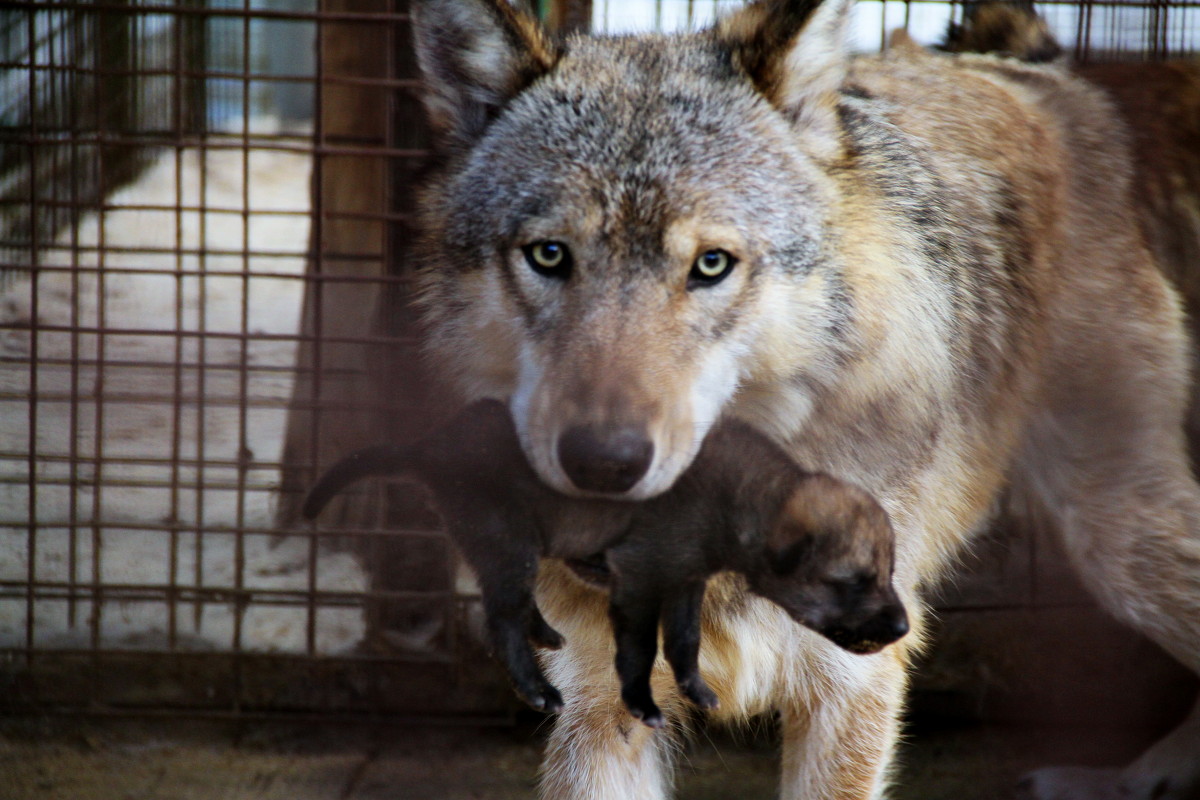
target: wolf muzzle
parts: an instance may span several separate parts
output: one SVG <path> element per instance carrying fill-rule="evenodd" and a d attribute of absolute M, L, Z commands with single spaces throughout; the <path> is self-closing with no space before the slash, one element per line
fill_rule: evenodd
<path fill-rule="evenodd" d="M 615 426 L 590 424 L 571 427 L 560 436 L 557 449 L 560 463 L 564 471 L 576 488 L 585 491 L 612 494 L 624 493 L 633 488 L 648 471 L 654 456 L 654 444 L 642 429 L 631 426 Z"/>

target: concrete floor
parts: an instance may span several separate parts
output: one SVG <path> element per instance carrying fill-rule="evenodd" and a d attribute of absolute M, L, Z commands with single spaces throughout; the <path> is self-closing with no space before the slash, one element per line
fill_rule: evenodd
<path fill-rule="evenodd" d="M 483 800 L 532 798 L 544 724 L 527 718 L 510 727 L 368 727 L 316 722 L 310 724 L 230 723 L 62 718 L 11 718 L 0 721 L 0 797 L 4 800 Z M 902 773 L 894 800 L 999 800 L 1010 797 L 1017 776 L 1050 758 L 1060 762 L 1103 764 L 1125 759 L 1139 748 L 1141 740 L 1120 731 L 973 726 L 950 728 L 914 727 L 904 749 Z M 681 763 L 678 797 L 690 800 L 767 800 L 774 797 L 777 766 L 773 736 L 766 725 L 762 732 L 738 736 L 706 730 L 686 747 Z"/>

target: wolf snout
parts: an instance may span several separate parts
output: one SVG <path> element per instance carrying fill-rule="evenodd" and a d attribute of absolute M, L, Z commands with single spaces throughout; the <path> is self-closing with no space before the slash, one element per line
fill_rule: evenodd
<path fill-rule="evenodd" d="M 558 455 L 562 468 L 575 487 L 584 491 L 613 494 L 626 492 L 634 487 L 648 471 L 654 456 L 654 445 L 644 430 L 631 426 L 612 426 L 591 424 L 572 427 L 561 435 L 558 442 Z"/>
<path fill-rule="evenodd" d="M 849 627 L 842 624 L 835 624 L 826 628 L 821 632 L 830 640 L 849 651 L 858 654 L 871 654 L 898 640 L 908 633 L 909 625 L 905 609 L 900 605 L 889 605 L 857 626 Z"/>

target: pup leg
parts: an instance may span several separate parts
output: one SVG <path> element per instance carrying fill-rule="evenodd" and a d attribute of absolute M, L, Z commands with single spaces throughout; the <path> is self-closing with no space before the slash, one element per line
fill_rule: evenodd
<path fill-rule="evenodd" d="M 717 697 L 700 675 L 698 663 L 701 634 L 701 610 L 706 584 L 700 581 L 689 585 L 681 591 L 669 595 L 664 602 L 662 612 L 663 644 L 664 653 L 673 670 L 680 692 L 699 707 L 705 709 L 715 709 L 718 705 Z"/>
<path fill-rule="evenodd" d="M 531 632 L 539 643 L 537 635 L 560 646 L 562 639 L 546 623 L 537 609 L 530 589 L 525 586 L 489 586 L 481 585 L 490 645 L 494 656 L 503 663 L 518 694 L 534 709 L 554 713 L 562 709 L 563 700 L 556 688 L 546 679 L 537 663 L 530 642 Z"/>
<path fill-rule="evenodd" d="M 621 686 L 622 699 L 631 714 L 651 728 L 659 728 L 666 724 L 662 712 L 654 702 L 650 684 L 650 679 L 658 651 L 658 627 L 662 606 L 661 596 L 655 591 L 635 591 L 622 587 L 624 582 L 618 578 L 612 592 L 610 615 L 616 646 L 615 666 Z"/>
<path fill-rule="evenodd" d="M 858 656 L 836 649 L 834 645 L 821 642 L 819 658 L 842 663 L 813 667 L 823 673 L 839 675 L 838 681 L 824 681 L 813 687 L 805 705 L 780 709 L 783 738 L 780 800 L 879 800 L 885 796 L 890 760 L 897 744 L 906 680 L 903 662 L 905 647 L 899 644 L 872 656 Z"/>
<path fill-rule="evenodd" d="M 504 664 L 518 694 L 537 710 L 556 712 L 563 706 L 561 695 L 546 679 L 536 661 L 530 641 L 552 648 L 561 646 L 563 640 L 542 617 L 532 593 L 538 566 L 538 553 L 532 542 L 521 537 L 505 519 L 484 514 L 448 514 L 451 532 L 478 577 L 486 619 L 489 640 L 494 656 Z"/>
<path fill-rule="evenodd" d="M 529 619 L 527 635 L 530 641 L 541 647 L 549 649 L 559 649 L 563 644 L 563 637 L 547 623 L 532 598 L 530 598 Z"/>

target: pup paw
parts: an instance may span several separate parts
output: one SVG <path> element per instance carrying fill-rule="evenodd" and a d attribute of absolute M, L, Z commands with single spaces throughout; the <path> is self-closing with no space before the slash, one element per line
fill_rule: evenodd
<path fill-rule="evenodd" d="M 719 701 L 715 694 L 697 673 L 677 681 L 677 685 L 682 695 L 698 707 L 707 710 L 712 710 L 719 707 Z"/>
<path fill-rule="evenodd" d="M 561 648 L 566 640 L 548 624 L 539 612 L 535 609 L 529 621 L 528 636 L 531 642 L 540 647 L 553 650 Z"/>
<path fill-rule="evenodd" d="M 516 692 L 535 710 L 553 714 L 559 713 L 563 709 L 564 703 L 561 695 L 553 685 L 543 679 L 516 685 Z"/>
<path fill-rule="evenodd" d="M 656 729 L 663 727 L 665 723 L 665 719 L 661 711 L 654 702 L 648 689 L 636 689 L 627 687 L 622 693 L 622 698 L 630 714 L 644 724 L 651 728 Z"/>

